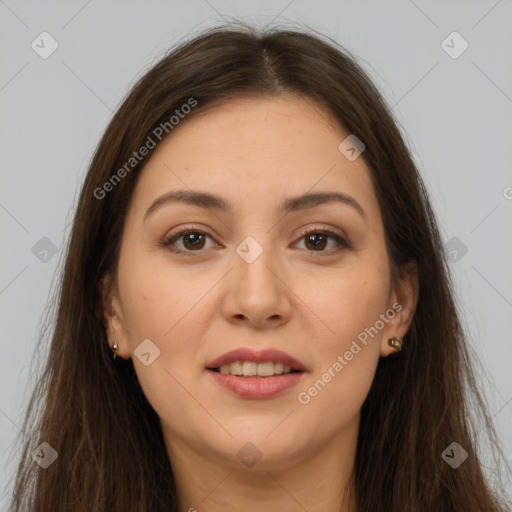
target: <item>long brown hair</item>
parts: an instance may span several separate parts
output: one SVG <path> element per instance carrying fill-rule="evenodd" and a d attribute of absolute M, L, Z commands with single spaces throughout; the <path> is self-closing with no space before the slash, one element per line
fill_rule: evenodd
<path fill-rule="evenodd" d="M 300 30 L 256 29 L 239 24 L 211 29 L 170 51 L 137 82 L 115 114 L 95 152 L 78 201 L 51 326 L 45 364 L 26 413 L 19 468 L 16 476 L 11 508 L 12 512 L 99 511 L 178 511 L 178 497 L 158 418 L 140 387 L 131 360 L 112 360 L 101 315 L 100 279 L 108 272 L 115 274 L 124 220 L 138 177 L 151 153 L 125 167 L 135 152 L 192 97 L 197 103 L 187 117 L 241 94 L 269 96 L 292 91 L 312 98 L 324 105 L 348 132 L 357 136 L 366 146 L 363 156 L 369 168 L 382 213 L 390 262 L 395 273 L 412 260 L 418 265 L 420 292 L 416 313 L 400 354 L 381 359 L 362 411 L 353 479 L 358 512 L 499 512 L 506 505 L 484 476 L 477 446 L 476 420 L 481 417 L 495 453 L 501 453 L 484 398 L 477 386 L 468 344 L 460 321 L 438 227 L 422 181 L 389 107 L 351 54 L 326 38 Z M 32 460 L 31 453 L 42 442 L 47 442 L 58 454 L 56 461 L 44 470 Z M 442 452 L 455 441 L 468 453 L 468 459 L 455 470 L 442 459 Z M 125 165 L 121 180 L 112 181 L 112 176 Z M 100 192 L 111 179 L 108 193 Z"/>

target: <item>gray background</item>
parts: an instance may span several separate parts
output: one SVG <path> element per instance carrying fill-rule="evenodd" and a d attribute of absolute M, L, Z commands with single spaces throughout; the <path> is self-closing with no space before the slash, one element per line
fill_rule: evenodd
<path fill-rule="evenodd" d="M 428 187 L 440 221 L 444 241 L 452 252 L 452 266 L 465 320 L 477 359 L 481 362 L 486 379 L 482 380 L 494 421 L 509 460 L 512 453 L 512 389 L 510 376 L 512 315 L 512 187 L 512 78 L 512 1 L 322 1 L 280 0 L 255 3 L 223 0 L 101 2 L 97 0 L 39 2 L 0 0 L 0 31 L 2 58 L 0 81 L 1 155 L 0 219 L 2 246 L 2 271 L 0 277 L 1 338 L 0 391 L 0 493 L 13 473 L 16 454 L 12 444 L 21 424 L 30 386 L 30 364 L 45 306 L 58 274 L 73 207 L 90 158 L 113 112 L 132 83 L 174 43 L 192 33 L 232 17 L 254 22 L 307 25 L 333 38 L 355 54 L 392 106 Z M 44 60 L 30 45 L 46 30 L 60 45 L 53 54 Z M 440 44 L 455 30 L 470 44 L 466 51 L 453 59 Z M 451 36 L 445 44 L 452 53 L 460 51 L 462 42 Z M 52 254 L 51 243 L 58 251 Z"/>

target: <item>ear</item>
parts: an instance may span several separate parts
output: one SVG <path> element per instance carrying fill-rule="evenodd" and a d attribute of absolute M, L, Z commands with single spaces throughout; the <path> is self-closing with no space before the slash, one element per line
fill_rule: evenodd
<path fill-rule="evenodd" d="M 127 334 L 125 329 L 123 315 L 119 295 L 118 287 L 114 280 L 110 274 L 105 274 L 100 281 L 98 286 L 101 299 L 101 314 L 103 323 L 107 336 L 109 346 L 111 350 L 116 340 L 119 348 L 115 351 L 118 356 L 129 360 L 130 356 L 129 346 L 127 340 Z"/>
<path fill-rule="evenodd" d="M 385 357 L 397 351 L 387 343 L 389 339 L 395 337 L 402 340 L 408 331 L 412 322 L 417 305 L 419 294 L 419 281 L 416 261 L 412 261 L 401 268 L 392 285 L 388 307 L 388 313 L 394 311 L 394 315 L 391 319 L 391 314 L 386 315 L 389 319 L 384 330 L 381 345 L 380 356 Z"/>

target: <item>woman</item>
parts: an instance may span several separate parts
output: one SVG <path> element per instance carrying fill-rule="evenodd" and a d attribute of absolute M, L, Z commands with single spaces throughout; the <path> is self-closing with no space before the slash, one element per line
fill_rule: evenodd
<path fill-rule="evenodd" d="M 499 511 L 506 505 L 488 485 L 478 457 L 473 422 L 474 411 L 488 418 L 471 369 L 436 222 L 422 181 L 386 104 L 354 59 L 332 42 L 301 32 L 228 27 L 210 30 L 172 51 L 139 80 L 118 110 L 100 142 L 83 186 L 71 234 L 46 372 L 33 395 L 24 428 L 32 427 L 32 441 L 25 445 L 17 477 L 12 511 L 170 511 L 281 510 L 382 512 Z"/>

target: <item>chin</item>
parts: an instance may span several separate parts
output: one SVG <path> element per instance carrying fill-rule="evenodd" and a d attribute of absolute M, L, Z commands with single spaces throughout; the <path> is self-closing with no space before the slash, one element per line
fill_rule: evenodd
<path fill-rule="evenodd" d="M 226 429 L 233 434 L 233 439 L 224 434 L 218 441 L 204 441 L 216 454 L 219 459 L 224 459 L 225 463 L 238 469 L 246 469 L 255 471 L 262 470 L 282 470 L 294 467 L 303 459 L 311 456 L 312 446 L 304 439 L 299 440 L 290 430 L 289 424 L 286 428 L 276 427 L 283 418 L 281 416 L 277 422 L 262 422 L 257 426 L 245 424 L 239 429 L 234 430 Z M 281 430 L 278 434 L 277 430 Z"/>

